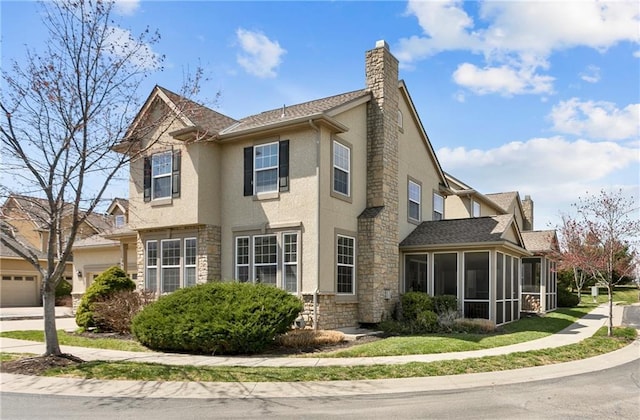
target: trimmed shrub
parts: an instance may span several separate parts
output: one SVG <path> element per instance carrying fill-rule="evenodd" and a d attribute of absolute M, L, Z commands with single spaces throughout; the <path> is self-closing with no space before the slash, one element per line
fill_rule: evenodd
<path fill-rule="evenodd" d="M 579 303 L 579 299 L 577 295 L 564 288 L 558 287 L 557 292 L 557 303 L 558 307 L 576 307 Z"/>
<path fill-rule="evenodd" d="M 163 297 L 146 307 L 133 319 L 132 332 L 143 345 L 155 350 L 208 354 L 247 354 L 260 352 L 273 343 L 276 335 L 287 332 L 303 308 L 302 302 L 296 297 L 283 290 L 268 285 L 224 282 L 203 284 L 179 290 Z"/>
<path fill-rule="evenodd" d="M 94 303 L 99 300 L 103 300 L 119 291 L 133 291 L 136 287 L 135 283 L 131 280 L 121 268 L 114 266 L 105 271 L 96 278 L 86 291 L 80 302 L 76 312 L 76 322 L 78 326 L 84 329 L 95 327 L 100 329 L 103 326 L 96 322 L 94 318 Z"/>
<path fill-rule="evenodd" d="M 432 297 L 433 307 L 435 312 L 439 315 L 444 314 L 448 314 L 451 312 L 457 312 L 458 308 L 457 297 L 453 295 L 438 295 Z"/>
<path fill-rule="evenodd" d="M 93 303 L 93 319 L 102 331 L 106 331 L 115 332 L 121 334 L 129 334 L 131 331 L 131 325 L 134 316 L 150 303 L 154 301 L 154 296 L 153 292 L 149 291 L 122 290 L 103 298 L 100 298 Z"/>
<path fill-rule="evenodd" d="M 71 298 L 72 287 L 71 283 L 70 283 L 64 279 L 61 279 L 56 287 L 55 294 L 55 306 L 72 306 L 72 296 Z"/>
<path fill-rule="evenodd" d="M 412 292 L 414 291 L 403 294 L 401 298 L 401 303 L 402 319 L 409 322 L 417 321 L 423 312 L 431 311 L 431 313 L 434 309 L 432 298 L 427 293 L 421 292 Z"/>

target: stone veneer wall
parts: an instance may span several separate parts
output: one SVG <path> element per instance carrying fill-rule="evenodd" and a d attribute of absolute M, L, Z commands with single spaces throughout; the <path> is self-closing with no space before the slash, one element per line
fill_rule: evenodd
<path fill-rule="evenodd" d="M 366 84 L 373 97 L 368 106 L 367 113 L 367 208 L 358 218 L 358 261 L 357 290 L 359 302 L 359 321 L 366 323 L 377 323 L 390 313 L 393 303 L 397 298 L 399 271 L 399 235 L 398 210 L 399 206 L 398 177 L 398 127 L 397 123 L 399 95 L 398 80 L 398 61 L 390 52 L 387 43 L 379 40 L 375 49 L 366 52 Z M 385 301 L 385 290 L 392 294 L 392 298 Z"/>
<path fill-rule="evenodd" d="M 318 304 L 317 313 L 317 328 L 326 330 L 347 327 L 358 326 L 358 303 L 354 302 L 336 302 L 336 294 L 324 294 L 320 293 L 317 299 Z M 313 294 L 303 294 L 302 299 L 303 299 L 304 307 L 302 314 L 306 327 L 314 327 L 314 321 Z"/>
<path fill-rule="evenodd" d="M 534 205 L 533 201 L 528 194 L 523 201 L 522 199 L 522 204 L 524 217 L 522 231 L 533 231 L 533 221 Z"/>

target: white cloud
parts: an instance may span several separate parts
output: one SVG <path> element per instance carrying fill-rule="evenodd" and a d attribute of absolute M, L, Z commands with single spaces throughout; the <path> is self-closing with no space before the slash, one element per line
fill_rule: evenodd
<path fill-rule="evenodd" d="M 576 97 L 569 100 L 560 102 L 552 108 L 549 117 L 553 123 L 553 129 L 559 132 L 583 136 L 594 139 L 616 140 L 637 139 L 640 135 L 640 104 L 630 104 L 621 110 L 613 103 L 601 101 L 581 101 Z"/>
<path fill-rule="evenodd" d="M 638 50 L 634 52 L 633 55 L 636 58 L 640 58 L 640 50 Z"/>
<path fill-rule="evenodd" d="M 272 78 L 276 76 L 275 70 L 280 64 L 282 60 L 282 56 L 286 53 L 285 49 L 281 48 L 277 41 L 272 41 L 263 34 L 259 32 L 254 32 L 239 28 L 236 33 L 242 52 L 237 55 L 237 61 L 248 73 L 261 78 Z"/>
<path fill-rule="evenodd" d="M 106 42 L 111 48 L 111 53 L 121 58 L 128 57 L 129 62 L 135 66 L 146 69 L 155 69 L 160 65 L 161 57 L 152 50 L 151 46 L 140 42 L 133 37 L 130 31 L 117 27 L 111 27 Z"/>
<path fill-rule="evenodd" d="M 505 65 L 498 67 L 486 67 L 481 69 L 474 65 L 469 63 L 464 63 L 459 65 L 453 76 L 454 81 L 459 85 L 464 87 L 480 95 L 494 93 L 509 96 L 516 94 L 539 93 L 552 93 L 553 89 L 552 85 L 554 78 L 549 76 L 535 74 L 533 68 L 522 68 L 518 69 Z"/>
<path fill-rule="evenodd" d="M 640 156 L 637 149 L 612 142 L 590 142 L 585 140 L 569 141 L 560 136 L 548 138 L 537 138 L 522 142 L 512 142 L 490 150 L 468 149 L 464 147 L 450 148 L 441 148 L 436 152 L 443 169 L 483 193 L 519 191 L 521 196 L 531 195 L 536 205 L 536 229 L 544 229 L 558 216 L 560 211 L 571 211 L 570 205 L 587 192 L 596 192 L 603 188 L 615 186 L 638 190 L 637 170 L 640 163 Z"/>
<path fill-rule="evenodd" d="M 589 83 L 596 83 L 601 80 L 600 79 L 601 77 L 600 72 L 600 68 L 596 66 L 592 65 L 589 65 L 586 70 L 580 73 L 580 75 L 581 79 Z"/>
<path fill-rule="evenodd" d="M 482 1 L 479 7 L 479 18 L 476 22 L 464 10 L 465 3 L 460 0 L 428 1 L 410 0 L 407 7 L 407 14 L 416 16 L 424 35 L 399 39 L 399 49 L 395 52 L 403 68 L 410 68 L 418 61 L 443 51 L 460 50 L 483 54 L 488 68 L 501 68 L 505 63 L 513 68 L 527 68 L 532 78 L 546 78 L 535 72 L 548 67 L 547 61 L 550 54 L 556 51 L 582 46 L 602 51 L 618 43 L 626 41 L 640 44 L 640 33 L 637 28 L 640 23 L 640 11 L 635 0 L 610 2 L 588 1 L 544 2 L 520 1 L 504 2 Z M 495 89 L 489 84 L 484 88 L 478 89 L 502 93 L 503 89 Z M 520 93 L 531 93 L 531 89 L 525 89 Z M 538 92 L 548 92 L 546 87 Z"/>
<path fill-rule="evenodd" d="M 114 0 L 115 11 L 122 15 L 130 16 L 134 14 L 139 8 L 140 4 L 140 0 Z"/>

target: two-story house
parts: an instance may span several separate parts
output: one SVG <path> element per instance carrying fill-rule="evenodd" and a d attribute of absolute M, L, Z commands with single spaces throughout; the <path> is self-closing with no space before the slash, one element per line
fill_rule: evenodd
<path fill-rule="evenodd" d="M 37 258 L 42 267 L 47 267 L 47 255 L 49 243 L 49 235 L 47 227 L 49 222 L 48 201 L 41 198 L 15 194 L 9 196 L 0 208 L 2 228 L 0 232 L 4 241 L 10 242 L 13 246 Z M 37 306 L 41 305 L 41 297 L 42 277 L 40 272 L 18 254 L 4 244 L 0 248 L 0 307 Z M 77 235 L 79 239 L 98 234 L 108 228 L 110 221 L 99 215 L 91 213 L 78 229 Z M 70 206 L 65 206 L 63 210 L 60 224 L 61 238 L 64 242 L 71 224 L 72 210 Z M 65 280 L 71 283 L 72 279 L 72 262 L 68 262 L 65 272 Z"/>
<path fill-rule="evenodd" d="M 464 316 L 489 318 L 499 324 L 520 318 L 520 258 L 530 256 L 514 214 L 505 214 L 493 200 L 485 200 L 493 217 L 445 220 L 445 200 L 459 188 L 450 188 L 404 82 L 398 79 L 398 62 L 383 40 L 365 55 L 365 88 L 299 104 L 285 106 L 237 120 L 190 101 L 164 88 L 155 87 L 116 151 L 132 154 L 127 227 L 106 237 L 120 243 L 122 266 L 131 267 L 131 252 L 135 249 L 138 287 L 162 294 L 200 283 L 216 280 L 267 283 L 286 290 L 304 300 L 306 321 L 318 328 L 334 328 L 379 322 L 391 314 L 402 292 L 419 289 L 434 294 L 456 294 Z"/>

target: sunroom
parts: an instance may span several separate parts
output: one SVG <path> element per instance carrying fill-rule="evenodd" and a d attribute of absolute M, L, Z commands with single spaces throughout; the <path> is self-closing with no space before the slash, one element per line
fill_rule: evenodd
<path fill-rule="evenodd" d="M 557 309 L 557 268 L 556 257 L 559 253 L 557 236 L 555 230 L 531 231 L 521 232 L 527 250 L 533 253 L 533 256 L 522 259 L 522 284 L 521 299 L 523 312 L 538 313 L 544 313 Z"/>
<path fill-rule="evenodd" d="M 460 313 L 466 318 L 481 318 L 488 319 L 499 325 L 517 320 L 520 316 L 520 294 L 521 259 L 532 256 L 524 247 L 523 240 L 512 215 L 423 222 L 400 245 L 402 270 L 401 293 L 412 291 L 422 291 L 432 295 L 455 295 L 458 299 Z"/>

